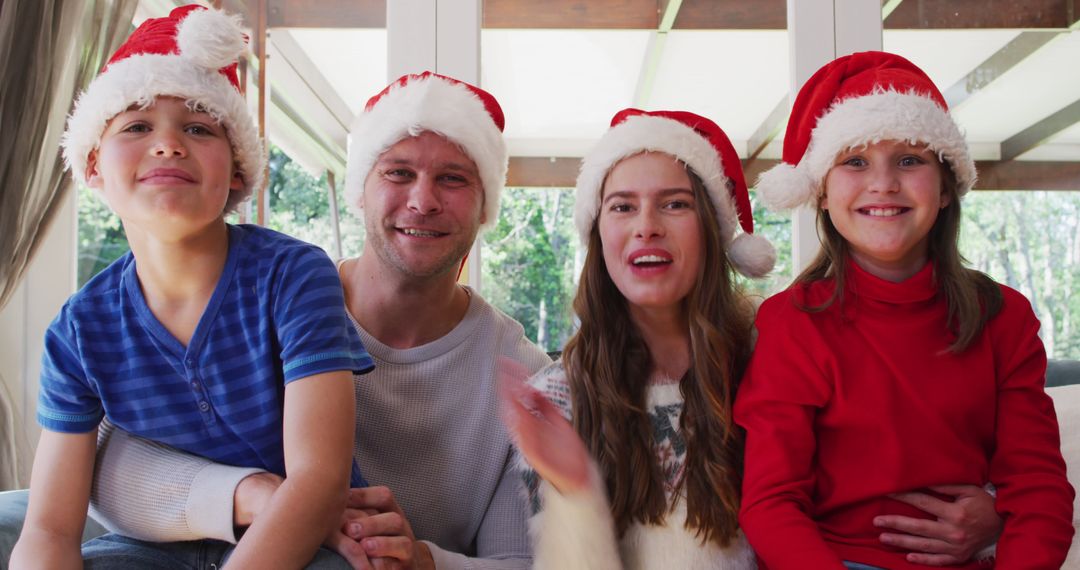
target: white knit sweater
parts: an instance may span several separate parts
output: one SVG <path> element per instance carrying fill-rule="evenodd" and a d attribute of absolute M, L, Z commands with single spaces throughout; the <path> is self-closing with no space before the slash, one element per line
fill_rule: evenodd
<path fill-rule="evenodd" d="M 671 569 L 752 570 L 756 568 L 756 557 L 741 532 L 734 543 L 723 549 L 711 542 L 704 545 L 685 525 L 686 507 L 684 495 L 674 489 L 685 468 L 686 446 L 680 431 L 680 418 L 683 408 L 683 399 L 677 383 L 652 384 L 648 389 L 647 404 L 654 431 L 654 450 L 665 476 L 665 489 L 671 508 L 662 525 L 633 524 L 619 541 L 616 537 L 604 483 L 596 465 L 592 464 L 590 485 L 584 492 L 567 495 L 560 494 L 554 487 L 538 478 L 535 472 L 521 459 L 519 465 L 531 494 L 530 500 L 534 513 L 529 522 L 535 553 L 535 567 L 542 570 Z M 560 408 L 567 419 L 571 418 L 570 390 L 560 361 L 531 377 L 530 384 Z"/>

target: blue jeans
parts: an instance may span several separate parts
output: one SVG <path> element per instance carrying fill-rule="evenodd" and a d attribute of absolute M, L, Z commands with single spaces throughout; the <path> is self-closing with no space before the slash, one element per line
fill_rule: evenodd
<path fill-rule="evenodd" d="M 234 549 L 234 545 L 216 540 L 206 540 L 186 542 L 157 543 L 138 540 L 113 533 L 109 533 L 84 543 L 82 550 L 85 570 L 106 570 L 138 568 L 152 570 L 215 570 L 222 567 Z M 347 570 L 351 567 L 342 557 L 327 549 L 321 547 L 310 563 L 305 567 L 309 570 Z"/>
<path fill-rule="evenodd" d="M 850 570 L 885 570 L 885 569 L 856 562 L 844 561 L 844 566 Z"/>

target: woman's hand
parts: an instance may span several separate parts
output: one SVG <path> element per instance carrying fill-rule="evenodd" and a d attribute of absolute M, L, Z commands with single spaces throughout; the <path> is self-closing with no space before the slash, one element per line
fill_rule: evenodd
<path fill-rule="evenodd" d="M 896 515 L 875 516 L 874 525 L 900 532 L 886 532 L 880 535 L 881 543 L 912 551 L 906 557 L 909 562 L 933 566 L 942 566 L 965 563 L 981 550 L 995 543 L 1003 528 L 1003 521 L 995 511 L 993 497 L 981 487 L 970 485 L 948 485 L 929 487 L 933 492 L 954 497 L 952 503 L 925 493 L 913 492 L 894 494 L 892 498 L 909 504 L 935 516 L 936 520 L 922 519 Z"/>
<path fill-rule="evenodd" d="M 559 409 L 542 394 L 525 383 L 530 373 L 522 365 L 502 356 L 498 361 L 498 387 L 503 421 L 521 453 L 538 475 L 549 482 L 562 494 L 574 493 L 589 486 L 590 456 L 583 443 L 571 424 L 564 418 Z"/>

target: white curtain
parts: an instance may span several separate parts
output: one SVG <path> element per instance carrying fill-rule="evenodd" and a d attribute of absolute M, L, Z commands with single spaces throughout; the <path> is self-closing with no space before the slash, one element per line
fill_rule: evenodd
<path fill-rule="evenodd" d="M 60 207 L 62 194 L 71 190 L 71 179 L 65 175 L 59 153 L 59 141 L 75 94 L 87 85 L 119 43 L 128 35 L 137 0 L 0 0 L 0 310 L 10 299 Z M 12 405 L 7 380 L 0 378 L 0 491 L 27 485 L 30 460 L 19 414 L 33 414 L 33 410 L 18 410 Z"/>

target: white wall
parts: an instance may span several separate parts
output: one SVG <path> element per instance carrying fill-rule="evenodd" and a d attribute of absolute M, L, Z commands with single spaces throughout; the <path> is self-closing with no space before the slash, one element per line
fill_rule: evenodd
<path fill-rule="evenodd" d="M 75 291 L 77 254 L 76 231 L 77 226 L 76 191 L 68 191 L 62 207 L 16 291 L 0 314 L 0 372 L 17 414 L 21 415 L 21 428 L 13 435 L 34 448 L 40 431 L 35 420 L 37 391 L 44 332 L 66 299 Z M 28 483 L 30 460 L 27 456 L 20 466 L 24 485 Z"/>

